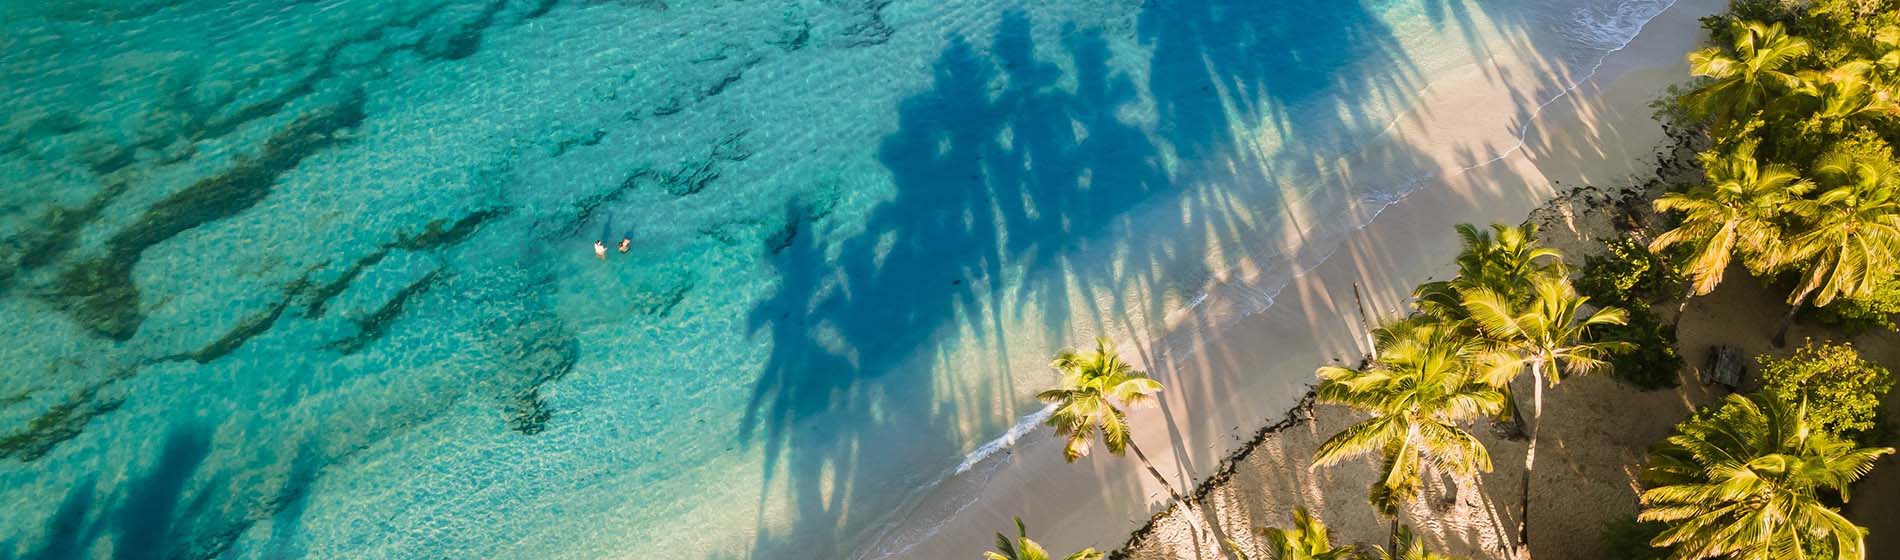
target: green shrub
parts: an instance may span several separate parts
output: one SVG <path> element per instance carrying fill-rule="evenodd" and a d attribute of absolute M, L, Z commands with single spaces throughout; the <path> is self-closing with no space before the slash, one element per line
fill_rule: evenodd
<path fill-rule="evenodd" d="M 1647 308 L 1650 303 L 1661 299 L 1672 289 L 1681 284 L 1682 279 L 1668 260 L 1648 250 L 1647 245 L 1628 237 L 1622 237 L 1606 242 L 1606 253 L 1588 258 L 1583 273 L 1576 284 L 1579 291 L 1601 305 L 1613 305 L 1627 309 Z"/>
<path fill-rule="evenodd" d="M 1807 308 L 1802 311 L 1802 319 L 1834 329 L 1847 336 L 1854 336 L 1873 329 L 1894 330 L 1898 328 L 1892 317 L 1900 311 L 1900 278 L 1878 283 L 1872 296 L 1864 298 L 1843 298 L 1835 300 L 1825 307 Z"/>
<path fill-rule="evenodd" d="M 1806 399 L 1809 417 L 1821 428 L 1837 434 L 1856 435 L 1873 429 L 1882 398 L 1893 385 L 1893 375 L 1885 368 L 1861 358 L 1849 343 L 1815 345 L 1810 343 L 1798 349 L 1788 359 L 1760 358 L 1762 390 L 1794 403 Z"/>
<path fill-rule="evenodd" d="M 1680 383 L 1680 372 L 1684 363 L 1675 350 L 1676 339 L 1670 329 L 1663 325 L 1647 307 L 1629 308 L 1629 322 L 1623 326 L 1609 325 L 1598 328 L 1597 340 L 1626 342 L 1633 346 L 1631 350 L 1611 355 L 1608 360 L 1612 377 L 1643 390 L 1653 390 L 1677 387 Z"/>
<path fill-rule="evenodd" d="M 1663 522 L 1640 522 L 1633 516 L 1621 516 L 1606 522 L 1600 534 L 1600 539 L 1603 549 L 1603 557 L 1620 560 L 1664 560 L 1669 556 L 1670 550 L 1663 548 L 1654 548 L 1648 544 L 1668 526 Z"/>

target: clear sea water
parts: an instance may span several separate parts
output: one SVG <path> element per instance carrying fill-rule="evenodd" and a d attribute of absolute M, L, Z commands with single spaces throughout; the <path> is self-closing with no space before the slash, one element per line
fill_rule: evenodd
<path fill-rule="evenodd" d="M 1262 305 L 1305 262 L 1269 241 L 1296 234 L 1314 256 L 1359 224 L 1343 219 L 1346 203 L 1393 201 L 1420 181 L 1329 189 L 1330 162 L 1379 137 L 1439 75 L 1514 50 L 1540 53 L 1553 97 L 1665 7 L 1668 0 L 260 0 L 0 0 L 0 422 L 0 558 L 841 558 L 870 548 L 915 500 L 1034 410 L 1051 351 L 1095 336 L 1166 333 L 1212 292 Z M 1300 232 L 1272 231 L 1295 201 L 1308 215 Z M 1418 161 L 1398 157 L 1383 172 L 1398 177 Z"/>

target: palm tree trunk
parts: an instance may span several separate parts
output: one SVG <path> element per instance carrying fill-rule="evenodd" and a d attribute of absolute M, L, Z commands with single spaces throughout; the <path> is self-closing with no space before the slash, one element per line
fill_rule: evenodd
<path fill-rule="evenodd" d="M 1152 464 L 1132 438 L 1128 438 L 1128 446 L 1135 454 L 1137 458 L 1150 474 L 1158 481 L 1163 484 L 1173 498 L 1177 501 L 1185 504 L 1186 500 L 1174 487 Z"/>
<path fill-rule="evenodd" d="M 1543 387 L 1543 369 L 1545 360 L 1541 357 L 1538 361 L 1532 363 L 1533 389 L 1533 407 L 1525 459 L 1525 466 L 1520 485 L 1522 500 L 1521 504 L 1517 554 L 1519 558 L 1529 558 L 1529 521 L 1530 487 L 1541 422 Z"/>
<path fill-rule="evenodd" d="M 1389 522 L 1389 545 L 1393 559 L 1401 556 L 1403 552 L 1399 550 L 1399 537 L 1401 524 L 1395 511 Z"/>
<path fill-rule="evenodd" d="M 1792 301 L 1791 308 L 1782 320 L 1772 340 L 1775 347 L 1781 348 L 1786 346 L 1786 336 L 1796 315 L 1813 289 L 1804 287 Z"/>
<path fill-rule="evenodd" d="M 1213 546 L 1225 556 L 1231 556 L 1232 552 L 1223 545 L 1227 540 L 1220 530 L 1218 524 L 1203 519 L 1192 503 L 1175 489 L 1173 485 L 1158 471 L 1131 437 L 1128 441 L 1128 446 L 1151 476 L 1163 484 L 1173 498 L 1188 514 L 1188 519 L 1196 525 L 1201 533 L 1209 533 L 1213 541 Z"/>

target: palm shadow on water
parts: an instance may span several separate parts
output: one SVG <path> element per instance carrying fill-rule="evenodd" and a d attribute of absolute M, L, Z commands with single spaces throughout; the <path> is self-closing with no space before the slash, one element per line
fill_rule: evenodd
<path fill-rule="evenodd" d="M 172 426 L 152 461 L 113 492 L 100 494 L 96 476 L 81 477 L 73 484 L 36 542 L 37 546 L 19 558 L 23 560 L 55 560 L 104 557 L 103 545 L 114 560 L 160 560 L 213 558 L 226 555 L 238 536 L 257 522 L 251 515 L 262 512 L 271 516 L 273 535 L 292 534 L 300 521 L 306 488 L 316 478 L 316 458 L 307 446 L 293 459 L 282 487 L 275 494 L 251 505 L 254 511 L 230 511 L 229 497 L 219 491 L 229 486 L 226 473 L 206 464 L 213 451 L 211 432 L 202 426 L 187 422 Z M 304 556 L 286 543 L 274 540 L 261 550 L 248 551 L 246 555 L 270 558 L 292 558 Z M 0 558 L 12 558 L 6 553 L 13 545 L 0 546 Z"/>
<path fill-rule="evenodd" d="M 755 333 L 764 332 L 773 347 L 740 429 L 742 439 L 763 446 L 768 495 L 782 464 L 793 517 L 788 533 L 773 535 L 762 521 L 751 557 L 832 557 L 847 552 L 848 539 L 905 493 L 934 480 L 941 466 L 915 459 L 951 456 L 974 443 L 950 428 L 964 402 L 945 402 L 927 368 L 906 368 L 918 359 L 948 352 L 943 333 L 962 322 L 990 352 L 1008 353 L 1000 328 L 1020 301 L 1005 301 L 1005 278 L 1027 278 L 1018 297 L 1036 300 L 1052 333 L 1068 329 L 1069 280 L 1050 271 L 1081 268 L 1064 259 L 1083 241 L 1167 185 L 1145 134 L 1116 119 L 1116 108 L 1133 101 L 1133 85 L 1106 67 L 1106 44 L 1098 34 L 1074 34 L 1066 44 L 1076 64 L 1074 92 L 1057 87 L 1063 73 L 1054 63 L 1038 60 L 1026 15 L 1006 13 L 989 54 L 981 53 L 962 38 L 953 38 L 934 64 L 934 87 L 900 104 L 898 131 L 886 138 L 878 153 L 896 183 L 895 196 L 871 212 L 863 232 L 833 243 L 801 226 L 771 260 L 781 279 L 775 296 L 756 307 L 748 320 Z M 1016 391 L 1000 378 L 985 387 L 956 389 L 980 402 Z M 796 203 L 786 210 L 793 224 L 810 218 Z M 829 543 L 830 549 L 788 549 L 798 543 Z M 902 441 L 903 451 L 867 447 Z M 988 415 L 1007 423 L 1008 410 Z"/>

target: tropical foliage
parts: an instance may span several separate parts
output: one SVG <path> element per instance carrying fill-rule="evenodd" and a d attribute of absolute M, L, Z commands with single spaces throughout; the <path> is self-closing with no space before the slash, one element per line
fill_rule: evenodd
<path fill-rule="evenodd" d="M 1638 519 L 1669 524 L 1650 544 L 1673 549 L 1672 559 L 1728 558 L 1734 560 L 1762 560 L 1796 558 L 1864 558 L 1863 531 L 1825 502 L 1831 495 L 1847 502 L 1849 484 L 1866 474 L 1880 456 L 1892 453 L 1892 448 L 1863 448 L 1812 425 L 1806 405 L 1764 393 L 1745 398 L 1733 394 L 1722 408 L 1700 414 L 1676 427 L 1676 433 L 1652 449 L 1643 477 L 1649 487 L 1641 495 L 1642 510 Z"/>
<path fill-rule="evenodd" d="M 1328 529 L 1325 524 L 1313 516 L 1302 506 L 1293 511 L 1294 526 L 1290 529 L 1270 528 L 1261 528 L 1257 531 L 1266 540 L 1268 560 L 1356 560 L 1359 556 L 1359 550 L 1353 545 L 1334 545 Z"/>
<path fill-rule="evenodd" d="M 1495 411 L 1504 404 L 1504 396 L 1473 371 L 1474 360 L 1484 347 L 1444 326 L 1411 320 L 1379 329 L 1380 360 L 1363 369 L 1326 366 L 1317 371 L 1321 380 L 1316 402 L 1344 405 L 1373 414 L 1371 418 L 1352 425 L 1321 444 L 1313 463 L 1321 467 L 1372 453 L 1381 459 L 1381 478 L 1370 487 L 1369 500 L 1385 515 L 1395 515 L 1402 504 L 1417 498 L 1423 477 L 1421 468 L 1425 466 L 1466 478 L 1491 469 L 1490 455 L 1476 438 L 1457 424 Z"/>
<path fill-rule="evenodd" d="M 1624 309 L 1629 315 L 1625 325 L 1603 325 L 1596 333 L 1598 340 L 1618 342 L 1625 348 L 1614 352 L 1608 358 L 1610 374 L 1615 378 L 1644 390 L 1651 390 L 1678 386 L 1683 362 L 1675 350 L 1674 329 L 1664 326 L 1650 306 L 1653 301 L 1664 298 L 1682 280 L 1667 257 L 1649 250 L 1645 245 L 1630 237 L 1622 237 L 1605 242 L 1605 254 L 1590 257 L 1576 283 L 1578 291 L 1594 301 Z"/>
<path fill-rule="evenodd" d="M 1064 456 L 1070 463 L 1088 454 L 1097 434 L 1110 453 L 1120 455 L 1132 447 L 1140 454 L 1129 433 L 1124 407 L 1150 406 L 1163 387 L 1144 372 L 1137 371 L 1114 350 L 1112 342 L 1105 338 L 1098 338 L 1095 351 L 1084 354 L 1069 349 L 1059 353 L 1050 365 L 1060 373 L 1059 385 L 1038 395 L 1039 399 L 1056 407 L 1046 422 L 1066 441 Z"/>
<path fill-rule="evenodd" d="M 1660 252 L 1675 246 L 1689 247 L 1690 255 L 1684 271 L 1692 280 L 1685 302 L 1689 296 L 1706 294 L 1722 281 L 1733 257 L 1739 256 L 1755 270 L 1766 270 L 1782 237 L 1782 209 L 1793 198 L 1808 191 L 1812 184 L 1801 178 L 1789 167 L 1780 165 L 1761 166 L 1755 157 L 1757 142 L 1744 141 L 1727 154 L 1705 153 L 1702 157 L 1709 182 L 1692 187 L 1688 191 L 1666 193 L 1654 202 L 1657 211 L 1681 213 L 1679 225 L 1655 238 L 1650 245 L 1652 251 Z"/>
<path fill-rule="evenodd" d="M 1400 527 L 1391 550 L 1378 549 L 1378 557 L 1382 560 L 1458 560 L 1453 557 L 1432 552 L 1426 549 L 1422 540 L 1417 537 L 1410 527 Z"/>
<path fill-rule="evenodd" d="M 1517 357 L 1517 362 L 1528 367 L 1532 375 L 1533 401 L 1524 471 L 1521 483 L 1521 496 L 1519 544 L 1528 543 L 1529 485 L 1534 469 L 1539 434 L 1542 420 L 1543 396 L 1546 379 L 1552 386 L 1561 381 L 1562 374 L 1586 374 L 1606 366 L 1604 356 L 1613 351 L 1625 349 L 1626 345 L 1613 341 L 1591 341 L 1590 332 L 1595 327 L 1626 324 L 1626 313 L 1612 306 L 1590 311 L 1587 297 L 1579 295 L 1565 277 L 1541 277 L 1531 283 L 1533 298 L 1526 304 L 1514 304 L 1504 293 L 1488 288 L 1479 288 L 1465 294 L 1465 306 L 1475 322 L 1493 339 L 1502 341 Z"/>
<path fill-rule="evenodd" d="M 1805 40 L 1787 35 L 1783 24 L 1735 21 L 1731 31 L 1732 43 L 1726 47 L 1711 47 L 1689 54 L 1689 63 L 1693 75 L 1710 79 L 1710 83 L 1694 93 L 1686 103 L 1696 114 L 1713 117 L 1719 130 L 1733 128 L 1767 107 L 1773 99 L 1781 98 L 1800 87 L 1803 82 L 1796 74 L 1796 60 L 1811 53 L 1811 47 Z"/>
<path fill-rule="evenodd" d="M 1124 408 L 1151 406 L 1156 402 L 1156 394 L 1163 390 L 1162 385 L 1121 358 L 1108 338 L 1097 338 L 1095 349 L 1086 354 L 1068 348 L 1059 353 L 1050 364 L 1060 375 L 1058 386 L 1040 393 L 1038 399 L 1055 407 L 1045 423 L 1055 428 L 1056 435 L 1065 441 L 1064 458 L 1071 463 L 1088 454 L 1097 436 L 1110 453 L 1118 456 L 1132 450 L 1145 470 L 1168 491 L 1171 497 L 1189 510 L 1191 519 L 1198 519 L 1191 505 L 1166 477 L 1162 475 L 1131 437 Z M 1217 543 L 1222 542 L 1218 526 L 1207 526 L 1195 521 L 1195 525 Z"/>
<path fill-rule="evenodd" d="M 1848 344 L 1810 344 L 1798 349 L 1789 357 L 1777 359 L 1763 357 L 1761 371 L 1762 391 L 1788 402 L 1806 402 L 1809 425 L 1838 435 L 1855 435 L 1873 429 L 1883 398 L 1894 383 L 1893 375 L 1885 368 L 1864 359 Z"/>
<path fill-rule="evenodd" d="M 1049 560 L 1051 557 L 1042 546 L 1026 536 L 1026 528 L 1019 517 L 1015 521 L 1019 536 L 1013 541 L 1002 533 L 996 534 L 996 551 L 985 551 L 984 556 L 985 560 Z M 1064 557 L 1064 560 L 1101 560 L 1105 555 L 1091 547 Z"/>

